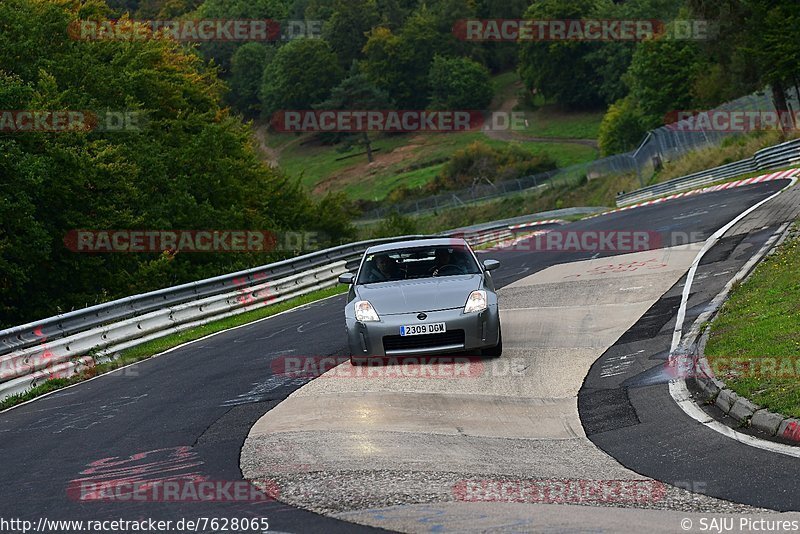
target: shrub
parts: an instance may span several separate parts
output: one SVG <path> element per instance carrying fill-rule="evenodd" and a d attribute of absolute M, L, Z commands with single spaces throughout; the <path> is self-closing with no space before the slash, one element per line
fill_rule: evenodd
<path fill-rule="evenodd" d="M 433 109 L 468 110 L 479 110 L 484 109 L 491 103 L 493 92 L 489 72 L 485 67 L 468 58 L 446 58 L 437 55 L 433 61 L 428 77 L 431 89 L 429 106 Z"/>
<path fill-rule="evenodd" d="M 382 220 L 373 233 L 371 237 L 375 238 L 390 237 L 406 235 L 413 235 L 418 233 L 417 224 L 415 220 L 409 217 L 403 215 L 393 211 L 389 216 Z"/>
<path fill-rule="evenodd" d="M 429 183 L 426 189 L 429 194 L 442 190 L 457 189 L 481 183 L 492 183 L 548 171 L 556 168 L 556 163 L 548 154 L 536 155 L 527 151 L 519 145 L 513 144 L 500 148 L 493 148 L 477 140 L 465 148 L 454 153 L 444 166 L 441 173 L 433 181 Z"/>
<path fill-rule="evenodd" d="M 632 97 L 626 97 L 611 105 L 604 117 L 599 129 L 599 145 L 603 156 L 625 152 L 636 148 L 646 132 L 642 115 Z"/>

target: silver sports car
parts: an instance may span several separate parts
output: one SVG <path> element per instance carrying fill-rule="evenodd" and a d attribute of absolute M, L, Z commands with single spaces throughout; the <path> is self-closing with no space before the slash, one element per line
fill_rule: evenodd
<path fill-rule="evenodd" d="M 464 239 L 436 238 L 391 243 L 371 247 L 365 253 L 356 274 L 348 273 L 339 276 L 339 283 L 350 284 L 345 314 L 352 364 L 364 364 L 370 359 L 412 356 L 481 350 L 486 356 L 501 356 L 502 342 L 497 297 L 490 272 L 500 266 L 496 260 L 485 260 L 482 265 Z"/>

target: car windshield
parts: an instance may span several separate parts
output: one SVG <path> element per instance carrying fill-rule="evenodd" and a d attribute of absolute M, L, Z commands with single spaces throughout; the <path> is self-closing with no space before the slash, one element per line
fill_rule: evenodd
<path fill-rule="evenodd" d="M 434 277 L 440 277 L 470 274 L 479 274 L 481 271 L 472 254 L 464 246 L 442 245 L 399 249 L 381 252 L 368 255 L 359 273 L 358 284 L 364 284 L 386 282 Z"/>

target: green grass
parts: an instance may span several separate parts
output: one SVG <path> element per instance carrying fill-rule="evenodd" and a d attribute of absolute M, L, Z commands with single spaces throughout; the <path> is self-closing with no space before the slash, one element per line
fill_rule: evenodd
<path fill-rule="evenodd" d="M 0 402 L 0 411 L 45 394 L 109 372 L 124 366 L 143 360 L 187 342 L 202 338 L 208 335 L 265 318 L 290 309 L 343 293 L 347 290 L 346 286 L 337 285 L 335 286 L 272 305 L 209 323 L 198 327 L 150 341 L 123 351 L 118 357 L 111 361 L 99 364 L 69 378 L 51 379 L 21 394 L 10 396 Z"/>
<path fill-rule="evenodd" d="M 280 155 L 281 168 L 291 176 L 301 176 L 301 183 L 310 190 L 328 180 L 333 180 L 332 190 L 342 190 L 350 199 L 383 200 L 394 188 L 404 185 L 411 187 L 423 186 L 434 178 L 441 168 L 443 162 L 455 152 L 476 141 L 495 147 L 507 146 L 507 142 L 490 139 L 480 132 L 425 134 L 411 134 L 388 136 L 376 136 L 373 147 L 382 149 L 376 154 L 383 156 L 399 149 L 403 151 L 403 155 L 393 159 L 392 163 L 377 165 L 367 165 L 366 155 L 361 155 L 345 160 L 335 161 L 346 153 L 339 152 L 336 147 L 328 146 L 292 144 Z M 554 143 L 531 143 L 521 142 L 521 146 L 533 154 L 549 154 L 560 168 L 594 160 L 599 154 L 591 147 L 576 144 Z M 362 147 L 356 147 L 351 153 L 362 151 Z M 349 172 L 350 177 L 346 179 L 341 176 Z"/>
<path fill-rule="evenodd" d="M 571 139 L 598 139 L 599 130 L 605 111 L 601 110 L 591 111 L 568 111 L 562 109 L 551 101 L 547 101 L 540 95 L 535 96 L 530 107 L 524 103 L 522 98 L 524 89 L 518 89 L 520 100 L 514 110 L 518 111 L 524 111 L 528 122 L 527 127 L 518 133 L 524 135 L 542 137 L 549 137 Z"/>
<path fill-rule="evenodd" d="M 715 375 L 736 392 L 771 411 L 800 418 L 800 314 L 800 236 L 788 240 L 772 255 L 767 257 L 756 269 L 748 280 L 734 289 L 711 327 L 710 337 L 705 351 Z"/>
<path fill-rule="evenodd" d="M 636 176 L 626 175 L 589 181 L 583 180 L 577 185 L 571 183 L 557 184 L 555 187 L 524 192 L 469 205 L 469 208 L 457 207 L 426 214 L 410 219 L 416 227 L 415 231 L 419 233 L 437 233 L 454 228 L 573 206 L 613 206 L 617 191 L 632 189 L 638 182 Z M 371 223 L 359 226 L 359 238 L 365 239 L 371 237 L 380 223 Z M 581 215 L 573 219 L 581 219 Z"/>
<path fill-rule="evenodd" d="M 557 166 L 561 168 L 582 163 L 586 163 L 597 159 L 598 155 L 598 151 L 592 147 L 583 145 L 567 143 L 521 143 L 519 144 L 533 153 L 539 153 L 544 152 L 548 153 L 555 159 Z"/>
<path fill-rule="evenodd" d="M 576 112 L 568 112 L 562 111 L 552 105 L 546 105 L 534 111 L 527 112 L 526 117 L 528 121 L 528 127 L 519 133 L 532 136 L 577 139 L 597 139 L 600 124 L 604 115 L 604 111 Z"/>
<path fill-rule="evenodd" d="M 297 141 L 300 136 L 299 134 L 277 134 L 273 135 L 264 135 L 265 144 L 271 148 L 278 149 L 284 148 L 285 146 Z M 260 123 L 262 124 L 254 124 L 254 127 L 259 127 L 264 128 L 268 126 L 268 122 L 267 124 Z"/>
<path fill-rule="evenodd" d="M 776 131 L 757 131 L 750 134 L 727 138 L 720 146 L 710 147 L 690 152 L 674 162 L 667 163 L 662 170 L 657 173 L 657 181 L 663 181 L 684 176 L 700 171 L 705 170 L 751 157 L 756 151 L 779 143 L 788 139 Z"/>
<path fill-rule="evenodd" d="M 308 188 L 312 188 L 325 179 L 331 177 L 345 169 L 367 161 L 366 155 L 361 155 L 337 161 L 341 157 L 365 151 L 363 147 L 357 145 L 347 152 L 338 151 L 336 146 L 304 145 L 298 142 L 293 144 L 280 154 L 280 167 L 292 177 L 301 177 L 301 183 Z M 380 149 L 377 153 L 386 153 L 408 144 L 408 136 L 375 136 L 372 145 L 372 149 Z M 312 139 L 307 136 L 306 141 Z"/>
<path fill-rule="evenodd" d="M 448 229 L 573 206 L 605 206 L 613 209 L 616 204 L 616 198 L 619 191 L 629 192 L 639 188 L 640 184 L 637 175 L 629 174 L 608 177 L 587 181 L 576 175 L 566 182 L 547 189 L 530 191 L 504 197 L 471 204 L 468 210 L 462 207 L 446 209 L 412 218 L 418 233 L 437 233 Z M 718 181 L 705 187 L 787 169 L 775 169 L 770 171 L 757 171 Z M 359 238 L 370 238 L 379 223 L 369 223 L 359 226 Z M 644 185 L 652 185 L 669 179 L 668 175 L 659 173 L 646 180 Z M 719 152 L 728 154 L 728 147 L 720 147 Z M 692 160 L 695 155 L 691 154 L 686 157 Z M 682 160 L 677 160 L 676 164 L 680 164 Z"/>
<path fill-rule="evenodd" d="M 513 97 L 519 91 L 520 83 L 520 79 L 516 71 L 509 71 L 492 77 L 492 84 L 494 96 L 490 105 L 490 109 L 497 109 L 509 98 Z"/>
<path fill-rule="evenodd" d="M 341 152 L 340 146 L 326 146 L 313 143 L 311 135 L 266 134 L 264 139 L 266 146 L 280 151 L 279 165 L 289 176 L 299 177 L 303 186 L 310 190 L 323 191 L 344 191 L 349 199 L 381 201 L 394 189 L 400 186 L 414 187 L 423 186 L 434 178 L 441 168 L 442 163 L 455 152 L 478 140 L 494 147 L 506 146 L 508 142 L 491 139 L 481 132 L 431 133 L 396 135 L 370 134 L 378 161 L 369 165 L 365 154 L 337 161 L 340 157 L 363 152 L 363 147 L 357 145 L 347 152 Z M 596 113 L 560 113 L 547 105 L 531 113 L 537 119 L 531 131 L 521 133 L 546 137 L 566 137 L 571 138 L 596 137 Z M 524 142 L 520 145 L 534 154 L 549 154 L 560 168 L 594 160 L 600 155 L 593 147 L 571 143 L 549 142 Z M 495 96 L 491 108 L 498 107 L 520 90 L 518 74 L 512 71 L 493 76 L 492 80 Z"/>
<path fill-rule="evenodd" d="M 421 187 L 431 181 L 441 170 L 445 164 L 441 163 L 430 166 L 394 175 L 386 175 L 379 177 L 373 182 L 373 187 L 369 190 L 363 190 L 363 184 L 352 184 L 343 189 L 349 198 L 358 199 L 365 199 L 382 200 L 394 189 L 400 186 L 406 186 L 410 188 Z"/>

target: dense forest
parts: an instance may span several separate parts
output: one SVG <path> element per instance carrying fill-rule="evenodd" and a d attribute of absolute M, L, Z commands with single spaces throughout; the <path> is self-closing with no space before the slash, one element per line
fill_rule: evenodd
<path fill-rule="evenodd" d="M 135 18 L 183 16 L 189 18 L 260 18 L 322 21 L 322 40 L 281 41 L 280 45 L 256 43 L 200 46 L 201 54 L 221 68 L 221 75 L 229 84 L 228 102 L 246 116 L 269 116 L 278 109 L 310 109 L 323 103 L 334 88 L 347 85 L 348 77 L 360 77 L 387 97 L 386 102 L 402 109 L 449 108 L 484 109 L 492 97 L 481 71 L 495 73 L 516 68 L 531 94 L 539 94 L 569 109 L 608 109 L 600 144 L 605 154 L 617 153 L 637 144 L 647 130 L 661 125 L 671 110 L 705 109 L 770 85 L 782 90 L 795 89 L 800 48 L 795 31 L 800 13 L 793 0 L 258 0 L 254 1 L 129 0 L 110 3 L 119 13 L 128 12 Z M 452 30 L 459 20 L 491 18 L 633 20 L 708 21 L 707 39 L 660 38 L 638 42 L 522 41 L 518 43 L 464 41 Z"/>
<path fill-rule="evenodd" d="M 123 228 L 324 230 L 327 244 L 340 242 L 353 236 L 350 208 L 336 194 L 314 199 L 293 179 L 260 161 L 247 120 L 269 118 L 275 110 L 345 107 L 352 109 L 486 109 L 492 97 L 489 75 L 516 69 L 530 95 L 541 95 L 565 109 L 607 109 L 599 141 L 604 154 L 628 150 L 675 109 L 703 109 L 771 85 L 779 106 L 784 90 L 795 90 L 800 62 L 799 11 L 794 0 L 241 0 L 2 0 L 0 14 L 0 110 L 124 110 L 145 114 L 148 126 L 139 131 L 0 132 L 0 324 L 6 326 L 114 298 L 264 263 L 297 252 L 284 250 L 261 254 L 73 254 L 64 247 L 63 236 L 73 229 Z M 452 29 L 459 20 L 473 18 L 598 19 L 704 19 L 714 22 L 714 38 L 698 40 L 659 38 L 637 42 L 476 42 L 459 39 Z M 224 42 L 189 44 L 163 39 L 94 42 L 71 39 L 66 28 L 76 20 L 121 19 L 260 19 L 321 21 L 321 38 L 279 39 L 275 42 Z"/>

